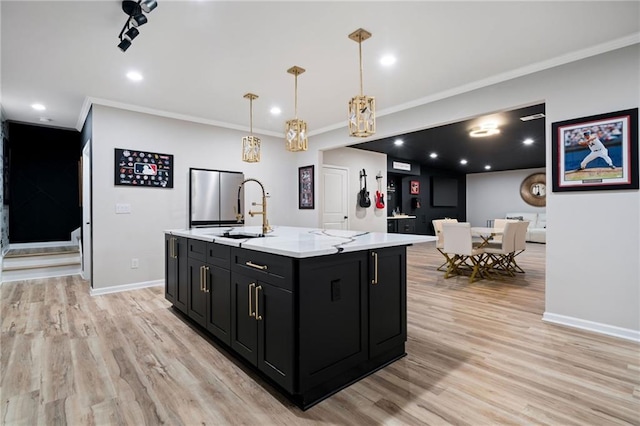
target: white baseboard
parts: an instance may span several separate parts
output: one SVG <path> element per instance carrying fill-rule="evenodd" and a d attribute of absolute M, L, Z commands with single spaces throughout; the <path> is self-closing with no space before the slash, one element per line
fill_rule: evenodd
<path fill-rule="evenodd" d="M 623 328 L 606 324 L 599 323 L 572 317 L 545 312 L 542 318 L 544 322 L 552 323 L 585 330 L 597 333 L 633 341 L 640 342 L 640 331 L 636 330 Z"/>
<path fill-rule="evenodd" d="M 112 286 L 103 288 L 95 289 L 92 288 L 90 291 L 90 296 L 95 296 L 126 291 L 136 290 L 149 287 L 160 286 L 164 286 L 165 282 L 163 278 L 160 280 L 148 281 L 144 282 L 134 283 L 116 286 Z"/>

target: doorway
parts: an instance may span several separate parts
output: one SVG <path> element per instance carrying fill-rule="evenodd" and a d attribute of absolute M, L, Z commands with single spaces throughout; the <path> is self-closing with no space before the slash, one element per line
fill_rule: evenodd
<path fill-rule="evenodd" d="M 91 140 L 88 140 L 83 149 L 82 154 L 82 277 L 92 285 L 91 275 L 92 267 L 92 243 L 91 238 L 92 234 L 91 215 L 91 208 L 92 204 L 91 199 Z"/>

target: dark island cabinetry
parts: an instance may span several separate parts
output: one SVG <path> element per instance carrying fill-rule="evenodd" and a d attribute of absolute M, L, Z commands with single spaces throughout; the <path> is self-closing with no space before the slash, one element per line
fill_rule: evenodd
<path fill-rule="evenodd" d="M 254 367 L 255 371 L 275 384 L 296 404 L 305 409 L 404 355 L 406 336 L 406 247 L 402 246 L 302 258 L 295 258 L 186 238 L 185 250 L 188 254 L 188 271 L 185 275 L 189 294 L 186 309 L 167 296 L 174 306 L 228 345 L 231 351 Z"/>

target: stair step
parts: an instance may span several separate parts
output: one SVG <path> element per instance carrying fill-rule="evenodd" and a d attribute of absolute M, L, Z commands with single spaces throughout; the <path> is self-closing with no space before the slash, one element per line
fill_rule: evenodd
<path fill-rule="evenodd" d="M 26 256 L 16 256 L 3 259 L 2 267 L 3 271 L 21 269 L 21 268 L 28 269 L 43 267 L 50 267 L 80 263 L 81 260 L 79 252 L 65 252 L 61 253 L 55 253 L 50 255 Z"/>
<path fill-rule="evenodd" d="M 58 263 L 44 264 L 25 265 L 15 266 L 3 266 L 3 272 L 13 271 L 20 270 L 26 270 L 48 268 L 52 268 L 72 266 L 76 266 L 80 267 L 81 263 L 80 261 L 75 261 L 73 262 Z"/>
<path fill-rule="evenodd" d="M 76 275 L 81 273 L 80 264 L 75 264 L 71 265 L 63 265 L 52 267 L 46 267 L 30 269 L 9 270 L 11 271 L 3 270 L 2 275 L 2 282 L 7 282 L 27 280 L 36 279 L 49 278 L 63 276 Z"/>

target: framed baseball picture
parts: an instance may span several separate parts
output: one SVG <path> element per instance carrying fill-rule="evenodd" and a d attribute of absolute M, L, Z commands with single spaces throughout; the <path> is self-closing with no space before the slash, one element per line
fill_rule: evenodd
<path fill-rule="evenodd" d="M 639 189 L 638 160 L 638 108 L 552 123 L 552 188 L 553 192 L 568 191 Z"/>
<path fill-rule="evenodd" d="M 310 166 L 299 167 L 299 173 L 298 177 L 299 183 L 299 209 L 314 209 L 314 165 L 308 165 Z"/>

